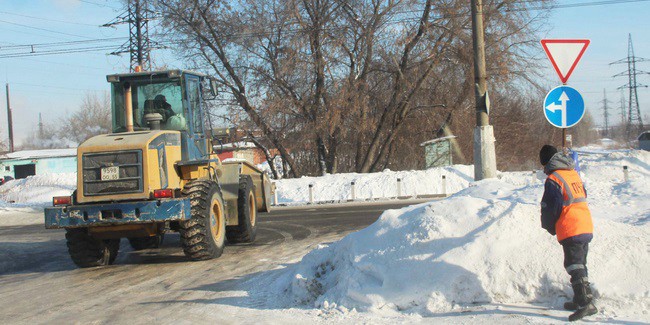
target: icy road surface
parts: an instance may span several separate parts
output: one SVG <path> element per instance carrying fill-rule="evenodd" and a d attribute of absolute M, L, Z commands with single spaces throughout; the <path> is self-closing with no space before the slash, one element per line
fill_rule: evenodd
<path fill-rule="evenodd" d="M 249 245 L 228 245 L 222 257 L 215 260 L 192 262 L 186 260 L 180 247 L 178 233 L 167 234 L 162 248 L 136 252 L 132 251 L 126 240 L 122 240 L 119 257 L 113 266 L 85 269 L 77 269 L 68 256 L 63 230 L 46 230 L 42 224 L 42 211 L 27 209 L 3 216 L 17 225 L 0 225 L 0 318 L 4 324 L 64 323 L 150 323 L 205 322 L 219 320 L 241 323 L 264 321 L 270 312 L 275 321 L 300 322 L 301 317 L 313 317 L 302 310 L 287 314 L 280 310 L 266 312 L 263 301 L 256 302 L 244 296 L 245 292 L 237 291 L 238 283 L 261 272 L 272 270 L 289 263 L 294 263 L 320 243 L 335 241 L 353 231 L 361 229 L 374 222 L 385 209 L 401 207 L 407 202 L 389 205 L 325 207 L 289 208 L 269 214 L 261 214 L 256 243 Z"/>

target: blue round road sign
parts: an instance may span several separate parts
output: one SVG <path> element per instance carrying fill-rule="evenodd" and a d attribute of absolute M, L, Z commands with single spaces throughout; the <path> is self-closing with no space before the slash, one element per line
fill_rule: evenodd
<path fill-rule="evenodd" d="M 544 110 L 545 116 L 549 123 L 559 128 L 568 128 L 574 126 L 583 118 L 585 111 L 585 107 L 583 98 L 577 90 L 568 86 L 558 86 L 550 91 L 546 96 L 544 103 Z"/>

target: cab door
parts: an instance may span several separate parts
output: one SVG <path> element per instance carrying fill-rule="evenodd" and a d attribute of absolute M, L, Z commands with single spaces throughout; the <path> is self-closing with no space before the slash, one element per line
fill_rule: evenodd
<path fill-rule="evenodd" d="M 208 149 L 208 144 L 205 133 L 204 126 L 204 111 L 202 100 L 200 82 L 199 77 L 191 75 L 186 75 L 187 95 L 187 100 L 190 116 L 191 114 L 191 124 L 190 126 L 191 140 L 199 152 L 196 154 L 200 157 L 192 157 L 195 159 L 208 156 L 210 152 Z"/>

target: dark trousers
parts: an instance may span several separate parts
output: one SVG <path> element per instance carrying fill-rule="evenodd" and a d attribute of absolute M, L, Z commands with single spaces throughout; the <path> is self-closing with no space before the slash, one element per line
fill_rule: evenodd
<path fill-rule="evenodd" d="M 568 242 L 562 244 L 564 255 L 564 266 L 571 277 L 571 283 L 573 284 L 587 278 L 588 276 L 587 265 L 588 243 L 576 243 Z"/>

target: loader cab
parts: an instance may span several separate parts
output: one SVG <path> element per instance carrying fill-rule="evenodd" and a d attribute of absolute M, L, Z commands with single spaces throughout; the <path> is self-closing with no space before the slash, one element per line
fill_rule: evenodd
<path fill-rule="evenodd" d="M 194 160 L 203 158 L 210 154 L 208 142 L 205 132 L 210 129 L 206 122 L 201 82 L 208 77 L 195 72 L 181 70 L 170 70 L 166 71 L 140 72 L 125 74 L 107 75 L 107 81 L 111 83 L 112 123 L 112 129 L 113 133 L 127 132 L 126 121 L 126 110 L 125 97 L 126 89 L 130 87 L 132 104 L 133 126 L 134 132 L 151 131 L 151 126 L 145 116 L 154 113 L 160 114 L 160 129 L 180 131 L 181 135 L 183 160 Z"/>

